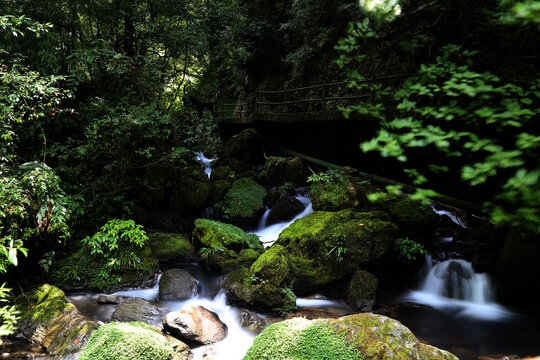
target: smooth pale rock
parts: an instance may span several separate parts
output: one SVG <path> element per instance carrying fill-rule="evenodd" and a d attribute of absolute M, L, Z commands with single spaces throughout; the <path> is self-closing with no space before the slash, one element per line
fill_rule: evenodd
<path fill-rule="evenodd" d="M 180 269 L 172 269 L 164 272 L 159 283 L 159 292 L 158 299 L 162 300 L 173 299 L 186 299 L 195 296 L 199 290 L 199 283 L 188 271 Z"/>
<path fill-rule="evenodd" d="M 135 297 L 136 298 L 128 298 L 118 305 L 111 317 L 112 321 L 126 322 L 137 321 L 141 321 L 151 325 L 159 323 L 162 316 L 157 306 L 154 305 L 144 299 Z"/>
<path fill-rule="evenodd" d="M 97 298 L 97 303 L 100 304 L 118 304 L 125 300 L 126 298 L 125 296 L 117 295 L 108 295 L 100 294 Z"/>
<path fill-rule="evenodd" d="M 204 345 L 214 343 L 223 340 L 227 335 L 227 325 L 220 320 L 217 314 L 201 306 L 190 306 L 181 310 L 168 313 L 163 320 L 163 329 L 175 337 L 190 344 Z"/>

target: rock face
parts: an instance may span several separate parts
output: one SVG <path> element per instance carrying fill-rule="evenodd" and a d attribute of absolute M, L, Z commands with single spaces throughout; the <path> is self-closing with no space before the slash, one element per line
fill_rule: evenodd
<path fill-rule="evenodd" d="M 197 255 L 195 249 L 187 239 L 180 234 L 174 233 L 153 233 L 148 234 L 149 240 L 149 244 L 156 259 L 161 263 L 189 263 L 197 261 Z"/>
<path fill-rule="evenodd" d="M 79 360 L 113 359 L 118 360 L 151 359 L 192 360 L 192 353 L 187 345 L 175 339 L 170 338 L 162 334 L 152 327 L 144 323 L 140 322 L 123 323 L 113 322 L 101 326 L 92 336 L 89 342 L 80 355 Z"/>
<path fill-rule="evenodd" d="M 354 273 L 350 281 L 346 291 L 346 301 L 355 311 L 367 312 L 371 311 L 375 302 L 375 298 L 378 282 L 377 278 L 368 272 L 363 270 L 359 270 Z"/>
<path fill-rule="evenodd" d="M 62 290 L 48 284 L 44 284 L 22 295 L 15 299 L 15 306 L 21 313 L 21 317 L 17 324 L 18 329 L 16 335 L 22 337 L 31 342 L 39 343 L 52 355 L 62 358 L 67 357 L 80 351 L 86 345 L 92 334 L 98 327 L 97 323 L 86 318 L 73 305 L 68 303 Z"/>
<path fill-rule="evenodd" d="M 231 223 L 239 226 L 253 223 L 257 217 L 264 209 L 264 200 L 267 193 L 265 189 L 250 178 L 245 177 L 234 181 L 231 187 L 220 204 L 224 219 L 225 218 Z"/>
<path fill-rule="evenodd" d="M 180 269 L 172 269 L 164 272 L 159 283 L 159 293 L 158 297 L 160 300 L 177 299 L 186 299 L 195 296 L 199 290 L 199 284 L 197 280 L 191 276 L 191 275 L 188 271 Z"/>
<path fill-rule="evenodd" d="M 264 251 L 264 247 L 257 236 L 253 234 L 247 234 L 241 229 L 233 225 L 205 219 L 197 219 L 195 222 L 195 227 L 192 235 L 194 243 L 201 248 L 200 253 L 201 257 L 200 261 L 209 270 L 221 273 L 225 273 L 241 267 L 249 267 L 259 256 Z"/>
<path fill-rule="evenodd" d="M 227 326 L 219 319 L 218 315 L 201 306 L 191 306 L 178 311 L 168 313 L 163 320 L 163 329 L 175 337 L 190 344 L 202 345 L 214 343 L 223 340 L 227 334 Z"/>
<path fill-rule="evenodd" d="M 327 319 L 309 320 L 302 318 L 295 318 L 271 325 L 267 328 L 255 339 L 243 360 L 253 360 L 267 358 L 275 359 L 304 358 L 314 359 L 323 358 L 331 359 L 402 360 L 414 359 L 419 360 L 458 360 L 458 358 L 450 353 L 422 343 L 404 326 L 396 320 L 383 316 L 366 313 L 342 317 L 337 319 Z"/>
<path fill-rule="evenodd" d="M 273 207 L 268 215 L 267 224 L 269 225 L 290 220 L 296 215 L 303 211 L 305 207 L 299 200 L 292 196 L 287 195 L 279 199 Z"/>
<path fill-rule="evenodd" d="M 119 304 L 111 316 L 111 320 L 114 321 L 123 322 L 140 321 L 151 325 L 160 323 L 161 318 L 161 314 L 158 308 L 144 299 L 135 297 L 136 298 L 127 298 Z"/>

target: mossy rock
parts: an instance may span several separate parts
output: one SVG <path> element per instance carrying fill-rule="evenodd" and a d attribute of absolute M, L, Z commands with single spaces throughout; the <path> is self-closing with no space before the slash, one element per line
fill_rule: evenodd
<path fill-rule="evenodd" d="M 419 201 L 413 200 L 405 196 L 404 196 L 379 204 L 385 211 L 389 213 L 393 221 L 398 225 L 400 234 L 404 237 L 413 237 L 411 238 L 427 237 L 431 239 L 432 233 L 437 226 L 439 217 L 432 209 L 429 205 L 424 204 Z"/>
<path fill-rule="evenodd" d="M 254 276 L 252 272 L 247 269 L 238 269 L 228 274 L 224 282 L 223 287 L 227 289 L 227 302 L 249 308 L 265 313 L 284 315 L 296 310 L 296 297 L 290 288 L 275 285 L 266 280 Z"/>
<path fill-rule="evenodd" d="M 210 176 L 210 180 L 213 181 L 224 180 L 229 181 L 233 181 L 235 178 L 235 174 L 233 170 L 228 166 L 219 166 L 217 167 L 212 169 L 211 175 Z"/>
<path fill-rule="evenodd" d="M 362 354 L 357 350 L 348 346 L 346 337 L 337 333 L 333 327 L 323 322 L 319 322 L 308 320 L 304 318 L 295 318 L 274 324 L 268 327 L 259 335 L 254 340 L 252 345 L 242 360 L 257 360 L 262 359 L 283 360 L 287 359 L 332 360 L 336 359 L 345 360 L 363 360 Z"/>
<path fill-rule="evenodd" d="M 56 287 L 48 284 L 44 284 L 28 291 L 17 297 L 14 302 L 15 307 L 21 314 L 17 326 L 17 335 L 31 342 L 38 343 L 49 353 L 60 358 L 79 352 L 88 341 L 91 335 L 98 327 L 97 323 L 86 318 L 73 305 L 68 303 L 63 291 Z"/>
<path fill-rule="evenodd" d="M 228 191 L 220 205 L 224 218 L 236 225 L 243 225 L 251 223 L 254 223 L 257 217 L 264 209 L 264 200 L 267 194 L 265 189 L 250 178 L 242 178 L 234 181 L 230 190 Z"/>
<path fill-rule="evenodd" d="M 357 270 L 353 275 L 346 289 L 346 302 L 355 310 L 364 312 L 371 311 L 373 307 L 378 284 L 378 279 L 367 271 L 361 270 Z"/>
<path fill-rule="evenodd" d="M 293 196 L 287 195 L 278 200 L 274 206 L 273 206 L 268 215 L 267 222 L 268 225 L 276 223 L 288 221 L 292 219 L 306 208 L 300 201 Z"/>
<path fill-rule="evenodd" d="M 149 241 L 149 245 L 156 259 L 162 263 L 190 263 L 195 261 L 198 259 L 195 248 L 193 246 L 183 235 L 175 233 L 148 233 Z"/>
<path fill-rule="evenodd" d="M 225 196 L 230 189 L 232 185 L 230 181 L 226 180 L 217 180 L 211 182 L 211 199 L 212 203 L 217 203 L 221 201 Z"/>
<path fill-rule="evenodd" d="M 281 287 L 291 283 L 293 279 L 293 265 L 284 247 L 279 245 L 275 245 L 261 255 L 251 266 L 250 273 L 264 281 L 268 282 L 276 286 Z"/>
<path fill-rule="evenodd" d="M 173 200 L 173 207 L 181 214 L 189 214 L 202 209 L 208 204 L 211 194 L 211 187 L 208 181 L 185 180 L 179 183 L 178 183 L 175 189 Z"/>
<path fill-rule="evenodd" d="M 140 261 L 135 269 L 128 269 L 110 272 L 91 255 L 89 248 L 86 245 L 74 254 L 57 262 L 50 273 L 49 280 L 54 284 L 63 289 L 71 291 L 91 290 L 103 292 L 111 292 L 120 289 L 124 289 L 151 285 L 155 277 L 155 273 L 159 270 L 159 265 L 152 252 L 151 247 L 147 245 L 142 248 L 136 248 L 134 251 Z"/>
<path fill-rule="evenodd" d="M 205 168 L 201 167 L 203 166 L 199 166 L 193 165 L 195 166 L 188 166 L 182 169 L 182 176 L 184 179 L 188 179 L 201 182 L 206 182 L 210 181 L 208 176 L 205 172 Z"/>
<path fill-rule="evenodd" d="M 245 163 L 252 164 L 259 164 L 264 162 L 263 151 L 263 145 L 260 139 L 253 133 L 252 129 L 246 129 L 232 137 L 224 144 L 224 155 L 227 157 L 231 157 L 239 160 Z"/>
<path fill-rule="evenodd" d="M 192 234 L 193 240 L 200 248 L 201 262 L 204 266 L 210 270 L 222 273 L 226 273 L 239 267 L 248 266 L 264 251 L 264 247 L 257 236 L 253 234 L 247 234 L 241 229 L 233 225 L 206 219 L 197 219 L 195 222 L 195 227 Z"/>
<path fill-rule="evenodd" d="M 336 211 L 349 208 L 353 208 L 362 211 L 370 210 L 374 208 L 373 204 L 368 199 L 368 194 L 378 191 L 378 189 L 362 178 L 348 175 L 341 175 L 328 182 L 323 181 L 312 183 L 311 188 L 311 198 L 314 210 L 331 211 Z"/>
<path fill-rule="evenodd" d="M 349 348 L 358 350 L 362 355 L 365 360 L 407 360 L 411 359 L 422 360 L 426 359 L 433 360 L 458 360 L 458 358 L 450 353 L 422 343 L 418 340 L 410 330 L 398 321 L 381 315 L 377 315 L 369 313 L 363 313 L 343 317 L 337 319 L 315 320 L 326 323 L 334 327 L 337 334 L 346 337 Z"/>
<path fill-rule="evenodd" d="M 389 249 L 395 238 L 397 226 L 390 221 L 388 215 L 382 211 L 362 212 L 355 212 L 351 210 L 344 210 L 337 212 L 331 212 L 315 211 L 297 220 L 282 232 L 273 246 L 279 245 L 284 247 L 294 266 L 295 276 L 295 291 L 302 293 L 313 290 L 356 271 L 360 264 L 371 262 L 379 258 Z"/>
<path fill-rule="evenodd" d="M 101 326 L 92 336 L 88 344 L 83 350 L 78 360 L 176 360 L 191 359 L 192 355 L 188 346 L 180 341 L 166 337 L 151 326 L 141 322 L 121 323 L 123 322 L 113 322 Z"/>
<path fill-rule="evenodd" d="M 291 182 L 297 185 L 301 185 L 305 183 L 307 178 L 306 168 L 301 159 L 297 157 L 293 158 L 277 157 L 272 156 L 272 157 L 267 158 L 262 172 L 260 175 L 260 179 L 263 184 L 278 186 L 287 182 Z"/>

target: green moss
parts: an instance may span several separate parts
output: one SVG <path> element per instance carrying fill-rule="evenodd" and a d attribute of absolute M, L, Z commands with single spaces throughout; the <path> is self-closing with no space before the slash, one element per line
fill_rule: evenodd
<path fill-rule="evenodd" d="M 352 277 L 347 290 L 348 297 L 350 297 L 353 299 L 369 299 L 374 297 L 377 289 L 378 284 L 378 280 L 373 275 L 366 271 L 361 270 L 355 272 Z"/>
<path fill-rule="evenodd" d="M 437 224 L 438 219 L 438 215 L 434 213 L 430 206 L 423 204 L 419 201 L 412 200 L 407 197 L 401 197 L 382 204 L 383 208 L 388 211 L 393 220 L 399 227 L 401 234 L 405 236 L 413 236 L 417 235 L 424 236 L 427 234 L 431 235 L 431 232 Z"/>
<path fill-rule="evenodd" d="M 199 210 L 205 207 L 211 195 L 211 187 L 208 181 L 200 181 L 186 180 L 181 182 L 176 186 L 173 207 L 182 214 L 188 214 L 196 210 Z"/>
<path fill-rule="evenodd" d="M 174 233 L 154 233 L 148 234 L 149 238 L 149 244 L 152 252 L 158 261 L 165 262 L 176 259 L 182 260 L 191 260 L 196 258 L 196 252 L 192 244 L 182 235 Z"/>
<path fill-rule="evenodd" d="M 136 248 L 135 252 L 140 261 L 135 269 L 116 271 L 109 273 L 103 264 L 97 262 L 90 253 L 89 248 L 85 246 L 74 254 L 56 263 L 49 276 L 51 282 L 56 285 L 64 289 L 73 290 L 78 290 L 82 289 L 104 291 L 106 292 L 111 289 L 121 287 L 132 287 L 136 286 L 159 270 L 159 266 L 149 245 L 142 248 Z"/>
<path fill-rule="evenodd" d="M 79 360 L 171 360 L 175 355 L 175 350 L 172 343 L 164 336 L 147 324 L 140 322 L 123 323 L 117 322 L 113 322 L 101 326 L 93 334 L 89 342 L 80 355 Z"/>
<path fill-rule="evenodd" d="M 250 269 L 250 272 L 255 276 L 271 283 L 276 286 L 282 286 L 292 281 L 292 265 L 284 247 L 279 245 L 275 245 L 261 255 L 253 264 Z"/>
<path fill-rule="evenodd" d="M 220 166 L 213 169 L 212 170 L 211 175 L 210 177 L 211 181 L 220 180 L 233 180 L 234 178 L 234 171 L 228 166 Z"/>
<path fill-rule="evenodd" d="M 208 176 L 209 175 L 205 174 L 205 170 L 202 166 L 198 166 L 194 165 L 192 166 L 188 166 L 182 169 L 182 176 L 185 177 L 189 178 L 193 180 L 204 182 L 208 182 Z"/>
<path fill-rule="evenodd" d="M 193 231 L 193 238 L 203 246 L 208 247 L 222 247 L 239 251 L 246 248 L 253 249 L 260 252 L 264 251 L 264 247 L 257 236 L 253 234 L 247 234 L 241 229 L 233 225 L 206 219 L 197 219 L 195 222 L 195 227 Z"/>
<path fill-rule="evenodd" d="M 328 182 L 321 181 L 313 183 L 311 187 L 311 198 L 314 210 L 335 211 L 349 208 L 353 208 L 364 211 L 372 209 L 373 205 L 368 200 L 367 195 L 378 190 L 366 181 L 361 178 L 348 175 L 341 175 Z"/>
<path fill-rule="evenodd" d="M 332 327 L 325 324 L 300 318 L 293 318 L 293 319 L 274 324 L 265 329 L 260 335 L 255 338 L 253 344 L 245 355 L 243 359 L 248 360 L 270 359 L 275 360 L 284 359 L 307 360 L 332 360 L 336 359 L 345 360 L 355 360 L 362 359 L 361 353 L 355 349 L 349 348 L 346 340 L 343 336 L 337 335 L 335 331 Z"/>
<path fill-rule="evenodd" d="M 266 190 L 250 178 L 242 178 L 234 181 L 230 190 L 229 190 L 220 204 L 225 218 L 236 223 L 240 223 L 254 219 L 264 208 L 264 199 L 266 196 Z"/>
<path fill-rule="evenodd" d="M 225 196 L 231 187 L 232 186 L 230 181 L 224 180 L 217 180 L 211 182 L 211 199 L 213 203 L 216 203 L 222 200 Z"/>
<path fill-rule="evenodd" d="M 48 284 L 44 284 L 30 291 L 19 296 L 15 301 L 16 309 L 21 312 L 21 320 L 28 319 L 32 319 L 37 322 L 44 323 L 48 323 L 59 315 L 67 306 L 67 301 L 63 291 L 56 287 Z"/>

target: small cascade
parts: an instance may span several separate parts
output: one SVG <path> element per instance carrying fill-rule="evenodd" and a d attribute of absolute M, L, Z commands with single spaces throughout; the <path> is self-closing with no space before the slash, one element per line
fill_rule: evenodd
<path fill-rule="evenodd" d="M 471 263 L 461 259 L 450 259 L 434 264 L 431 256 L 427 254 L 425 267 L 422 273 L 424 278 L 420 290 L 409 293 L 406 297 L 406 301 L 424 304 L 439 309 L 452 311 L 458 315 L 487 320 L 496 320 L 508 317 L 512 314 L 501 306 L 495 303 L 495 297 L 494 288 L 487 274 L 480 274 L 475 272 Z"/>
<path fill-rule="evenodd" d="M 313 211 L 312 203 L 308 196 L 301 195 L 297 195 L 296 198 L 305 206 L 304 210 L 297 215 L 292 219 L 288 221 L 274 224 L 266 226 L 267 219 L 270 212 L 270 208 L 267 208 L 258 224 L 257 229 L 252 233 L 256 234 L 264 245 L 265 246 L 271 246 L 277 239 L 282 231 L 293 223 L 294 221 L 307 215 Z"/>
<path fill-rule="evenodd" d="M 196 152 L 196 159 L 201 165 L 201 166 L 205 168 L 205 175 L 206 173 L 209 179 L 212 171 L 211 164 L 217 159 L 210 159 L 206 157 L 205 157 L 203 153 L 199 151 L 200 152 Z"/>
<path fill-rule="evenodd" d="M 466 222 L 463 218 L 459 216 L 457 211 L 455 212 L 450 211 L 446 210 L 437 210 L 433 205 L 432 207 L 433 211 L 440 216 L 446 216 L 450 218 L 453 222 L 463 228 L 468 228 Z"/>
<path fill-rule="evenodd" d="M 202 218 L 206 219 L 219 221 L 220 219 L 220 213 L 219 209 L 215 204 L 204 209 L 202 214 Z"/>

